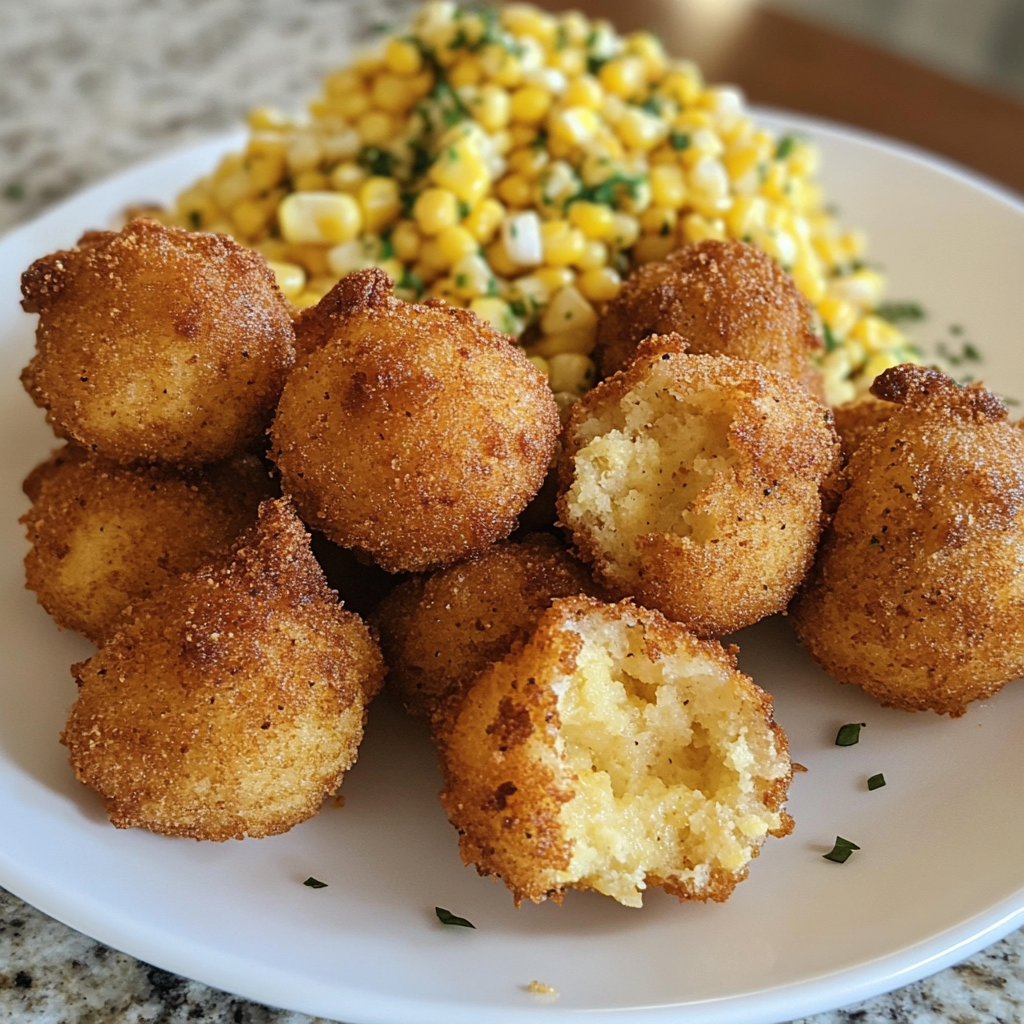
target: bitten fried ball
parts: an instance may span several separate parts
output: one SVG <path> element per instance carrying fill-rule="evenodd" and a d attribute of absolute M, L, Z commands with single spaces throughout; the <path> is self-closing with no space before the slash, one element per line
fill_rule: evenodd
<path fill-rule="evenodd" d="M 699 641 L 682 627 L 626 602 L 609 606 L 588 598 L 558 599 L 542 617 L 529 641 L 479 677 L 437 736 L 445 784 L 441 799 L 452 824 L 459 830 L 461 857 L 482 875 L 500 875 L 518 902 L 560 898 L 568 888 L 594 889 L 630 906 L 640 906 L 644 889 L 658 886 L 683 900 L 726 900 L 769 835 L 785 836 L 793 823 L 782 807 L 793 775 L 785 735 L 773 721 L 771 698 L 736 668 L 734 652 L 713 641 Z"/>
<path fill-rule="evenodd" d="M 635 356 L 639 342 L 650 334 L 678 333 L 686 339 L 691 353 L 729 356 L 751 360 L 803 382 L 817 396 L 822 391 L 819 372 L 809 365 L 808 358 L 821 348 L 821 341 L 810 328 L 810 308 L 791 278 L 765 252 L 745 243 L 708 240 L 677 250 L 664 261 L 647 263 L 632 273 L 615 299 L 608 304 L 599 324 L 596 362 L 604 377 L 628 366 Z"/>
<path fill-rule="evenodd" d="M 807 584 L 794 603 L 790 616 L 798 635 L 824 669 L 840 682 L 856 684 L 887 706 L 960 716 L 970 702 L 993 694 L 1008 681 L 1024 674 L 1024 435 L 1006 420 L 1006 410 L 997 397 L 980 387 L 962 388 L 942 373 L 905 364 L 885 371 L 872 386 L 875 396 L 892 404 L 892 415 L 866 435 L 843 473 L 846 487 Z"/>
<path fill-rule="evenodd" d="M 107 635 L 125 605 L 147 597 L 181 572 L 198 569 L 218 555 L 226 554 L 242 530 L 255 523 L 260 502 L 273 493 L 267 471 L 256 457 L 245 455 L 197 470 L 180 472 L 170 468 L 140 465 L 126 468 L 73 447 L 59 450 L 30 474 L 24 486 L 34 505 L 22 518 L 32 547 L 25 559 L 27 588 L 36 592 L 40 604 L 63 627 L 74 629 L 97 642 Z"/>
<path fill-rule="evenodd" d="M 482 670 L 505 655 L 516 641 L 525 640 L 553 598 L 597 593 L 586 569 L 550 534 L 532 534 L 517 543 L 500 541 L 481 555 L 426 577 L 413 578 L 400 585 L 381 605 L 375 618 L 389 672 L 388 685 L 395 688 L 413 717 L 429 720 L 450 689 L 467 687 Z"/>
<path fill-rule="evenodd" d="M 566 428 L 559 516 L 581 557 L 594 568 L 596 578 L 618 597 L 632 597 L 707 637 L 721 636 L 784 609 L 810 566 L 825 516 L 824 492 L 839 467 L 839 444 L 829 414 L 794 380 L 757 364 L 724 356 L 688 355 L 679 336 L 646 338 L 632 367 L 603 382 L 576 403 Z"/>
<path fill-rule="evenodd" d="M 356 759 L 368 702 L 381 685 L 384 667 L 372 635 L 357 616 L 342 610 L 309 550 L 309 537 L 286 499 L 263 503 L 258 523 L 246 535 L 232 558 L 174 580 L 120 621 L 120 630 L 89 660 L 72 667 L 80 689 L 62 737 L 78 779 L 98 791 L 114 826 L 139 827 L 167 835 L 219 841 L 279 834 L 313 815 Z"/>
<path fill-rule="evenodd" d="M 357 273 L 337 287 L 349 289 L 355 298 L 347 313 L 336 320 L 333 335 L 303 361 L 287 381 L 274 423 L 272 456 L 281 471 L 284 491 L 293 496 L 301 516 L 338 545 L 363 551 L 388 571 L 424 571 L 472 556 L 513 531 L 519 514 L 542 485 L 560 431 L 557 407 L 545 379 L 507 337 L 466 311 L 437 304 L 414 305 L 393 298 L 386 274 L 376 269 Z"/>
<path fill-rule="evenodd" d="M 36 261 L 22 276 L 23 308 L 39 314 L 36 353 L 22 375 L 23 385 L 59 435 L 118 463 L 146 460 L 193 466 L 229 457 L 262 437 L 294 358 L 294 334 L 289 310 L 263 257 L 224 236 L 191 232 L 137 218 L 119 232 L 92 232 L 74 250 L 58 252 Z"/>

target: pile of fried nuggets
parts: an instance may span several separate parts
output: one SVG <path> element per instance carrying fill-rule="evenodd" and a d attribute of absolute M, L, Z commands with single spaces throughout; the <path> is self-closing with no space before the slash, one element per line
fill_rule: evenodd
<path fill-rule="evenodd" d="M 650 885 L 686 899 L 726 900 L 768 835 L 785 836 L 793 826 L 783 807 L 793 768 L 770 701 L 717 638 L 788 608 L 799 637 L 826 670 L 892 706 L 955 715 L 1024 671 L 1024 436 L 991 393 L 910 364 L 885 372 L 868 401 L 834 414 L 819 402 L 809 310 L 790 280 L 767 256 L 742 243 L 702 242 L 640 269 L 603 314 L 596 355 L 607 378 L 561 416 L 546 381 L 510 339 L 461 309 L 399 302 L 379 269 L 350 274 L 316 306 L 294 315 L 261 257 L 222 236 L 181 231 L 140 219 L 35 262 L 23 276 L 24 309 L 38 314 L 37 351 L 22 380 L 65 446 L 29 475 L 27 583 L 56 621 L 96 641 L 97 654 L 72 668 L 80 690 L 62 738 L 78 778 L 98 791 L 114 825 L 210 840 L 276 835 L 314 814 L 355 760 L 370 701 L 385 681 L 432 730 L 445 778 L 442 799 L 467 863 L 504 880 L 518 903 L 591 888 L 636 907 Z M 370 621 L 343 609 L 322 568 L 344 564 L 331 581 Z M 548 527 L 512 536 L 519 521 Z"/>

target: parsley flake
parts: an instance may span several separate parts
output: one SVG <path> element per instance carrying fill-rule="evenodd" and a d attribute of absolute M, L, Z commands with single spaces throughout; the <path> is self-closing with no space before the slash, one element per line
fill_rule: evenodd
<path fill-rule="evenodd" d="M 911 301 L 895 301 L 882 304 L 875 309 L 874 314 L 894 324 L 919 321 L 925 318 L 926 314 L 923 308 L 919 303 Z"/>
<path fill-rule="evenodd" d="M 887 784 L 883 773 L 878 773 L 868 778 L 867 783 L 867 787 L 870 792 L 883 787 Z"/>
<path fill-rule="evenodd" d="M 780 140 L 777 146 L 775 156 L 777 160 L 785 160 L 794 150 L 796 143 L 795 136 L 787 135 Z"/>
<path fill-rule="evenodd" d="M 323 882 L 310 875 L 303 883 L 304 886 L 315 889 L 319 889 L 328 887 L 328 883 Z"/>
<path fill-rule="evenodd" d="M 835 745 L 844 747 L 849 746 L 856 745 L 859 741 L 860 732 L 861 728 L 866 727 L 866 723 L 848 723 L 839 728 L 835 741 Z"/>
<path fill-rule="evenodd" d="M 23 184 L 19 182 L 11 182 L 4 187 L 3 194 L 5 198 L 12 201 L 18 201 L 24 198 L 25 193 L 25 189 Z"/>
<path fill-rule="evenodd" d="M 445 908 L 435 907 L 435 912 L 438 919 L 443 925 L 467 927 L 475 930 L 475 925 L 465 918 L 457 916 L 453 914 Z"/>
<path fill-rule="evenodd" d="M 823 334 L 826 352 L 831 352 L 835 350 L 839 347 L 839 343 L 828 324 L 823 324 Z"/>
<path fill-rule="evenodd" d="M 860 847 L 850 841 L 837 836 L 832 850 L 823 856 L 823 858 L 837 863 L 845 863 L 849 858 L 853 851 L 860 850 Z"/>

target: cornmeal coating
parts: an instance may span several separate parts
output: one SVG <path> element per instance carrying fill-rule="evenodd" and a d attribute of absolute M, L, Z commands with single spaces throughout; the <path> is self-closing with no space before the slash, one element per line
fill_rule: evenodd
<path fill-rule="evenodd" d="M 140 827 L 166 835 L 218 841 L 279 834 L 313 815 L 356 759 L 369 701 L 382 684 L 384 665 L 371 633 L 356 615 L 343 611 L 310 552 L 308 535 L 286 498 L 262 503 L 258 523 L 244 536 L 233 557 L 173 581 L 121 619 L 119 631 L 90 659 L 71 668 L 80 689 L 62 737 L 78 779 L 98 791 L 112 823 L 119 828 Z"/>
<path fill-rule="evenodd" d="M 647 263 L 631 273 L 617 297 L 609 303 L 599 323 L 596 361 L 603 377 L 627 367 L 635 357 L 640 340 L 652 334 L 680 333 L 694 354 L 725 355 L 756 362 L 803 382 L 819 398 L 823 390 L 819 373 L 807 362 L 823 345 L 811 328 L 811 309 L 793 281 L 770 256 L 754 246 L 740 242 L 707 240 L 674 251 L 666 260 Z"/>
<path fill-rule="evenodd" d="M 624 602 L 613 606 L 583 597 L 556 600 L 526 643 L 481 675 L 448 717 L 439 718 L 438 743 L 445 786 L 440 799 L 459 834 L 462 859 L 484 875 L 499 875 L 519 902 L 561 898 L 567 888 L 594 889 L 628 906 L 640 906 L 645 888 L 660 887 L 681 900 L 725 900 L 741 880 L 768 835 L 783 836 L 792 831 L 792 820 L 782 808 L 793 773 L 786 738 L 773 719 L 771 698 L 736 668 L 735 649 L 699 639 L 661 615 Z"/>
<path fill-rule="evenodd" d="M 836 431 L 840 437 L 844 454 L 850 458 L 872 429 L 885 421 L 896 411 L 896 407 L 890 402 L 877 398 L 869 392 L 855 401 L 833 408 Z"/>
<path fill-rule="evenodd" d="M 262 437 L 294 359 L 294 335 L 290 312 L 263 257 L 225 236 L 187 231 L 136 218 L 120 232 L 90 232 L 74 250 L 61 251 L 38 260 L 22 275 L 23 308 L 39 313 L 36 353 L 21 376 L 24 386 L 58 435 L 120 464 L 143 460 L 194 466 L 233 456 Z"/>
<path fill-rule="evenodd" d="M 256 457 L 247 455 L 189 472 L 148 465 L 123 466 L 73 447 L 58 450 L 30 474 L 23 485 L 34 506 L 21 518 L 32 546 L 25 559 L 26 585 L 60 626 L 76 630 L 97 642 L 108 634 L 125 606 L 147 597 L 182 572 L 197 569 L 227 552 L 243 530 L 255 523 L 260 502 L 273 494 L 267 471 Z"/>
<path fill-rule="evenodd" d="M 330 339 L 310 352 L 287 381 L 272 430 L 272 457 L 281 470 L 283 491 L 293 496 L 301 517 L 340 546 L 365 552 L 387 571 L 425 571 L 470 557 L 513 531 L 518 516 L 541 486 L 553 454 L 560 426 L 556 403 L 546 381 L 510 339 L 465 310 L 450 308 L 443 303 L 409 304 L 394 298 L 385 272 L 375 269 L 353 274 L 344 284 L 355 297 L 347 313 L 337 319 Z"/>
<path fill-rule="evenodd" d="M 827 672 L 841 682 L 856 684 L 887 706 L 961 716 L 971 701 L 989 696 L 1024 672 L 1024 434 L 1009 422 L 999 398 L 980 387 L 960 387 L 943 373 L 905 364 L 883 372 L 871 388 L 876 397 L 892 404 L 892 414 L 864 438 L 844 471 L 845 490 L 807 583 L 792 607 L 791 619 L 801 640 Z"/>
<path fill-rule="evenodd" d="M 826 492 L 839 467 L 839 443 L 828 412 L 796 381 L 757 364 L 724 356 L 688 355 L 681 337 L 672 335 L 645 339 L 631 367 L 597 386 L 575 404 L 566 428 L 559 516 L 581 558 L 593 566 L 596 579 L 617 597 L 632 597 L 706 637 L 721 636 L 784 609 L 810 566 L 827 511 Z"/>
<path fill-rule="evenodd" d="M 598 593 L 586 569 L 567 552 L 562 544 L 550 534 L 531 534 L 519 542 L 498 542 L 481 555 L 426 577 L 415 577 L 398 586 L 382 603 L 374 619 L 389 669 L 389 687 L 394 687 L 412 716 L 429 721 L 449 690 L 467 687 L 482 670 L 505 655 L 516 641 L 525 640 L 553 598 Z"/>

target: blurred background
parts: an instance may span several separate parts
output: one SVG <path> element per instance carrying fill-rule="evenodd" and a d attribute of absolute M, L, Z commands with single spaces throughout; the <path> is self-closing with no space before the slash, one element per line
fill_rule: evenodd
<path fill-rule="evenodd" d="M 315 91 L 324 72 L 346 60 L 352 46 L 403 20 L 412 4 L 403 0 L 0 0 L 0 232 L 32 216 L 58 199 L 125 166 L 238 125 L 249 107 L 268 103 L 295 110 Z M 645 26 L 661 32 L 671 53 L 699 60 L 709 80 L 737 82 L 754 102 L 794 109 L 870 128 L 949 156 L 1024 193 L 1024 0 L 633 0 L 586 0 L 584 11 L 613 18 L 622 30 Z"/>

